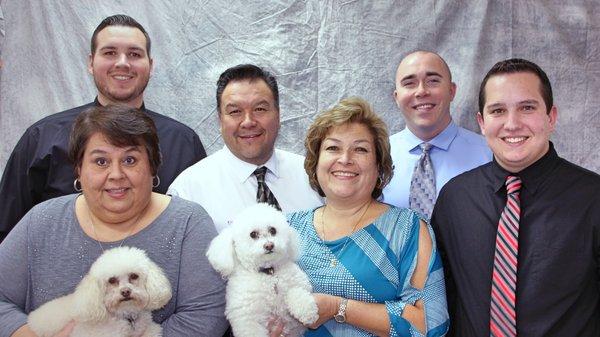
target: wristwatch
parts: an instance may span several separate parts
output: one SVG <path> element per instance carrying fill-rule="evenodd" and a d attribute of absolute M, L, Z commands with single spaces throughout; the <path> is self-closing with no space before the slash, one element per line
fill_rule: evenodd
<path fill-rule="evenodd" d="M 344 323 L 346 320 L 346 308 L 347 310 L 348 299 L 344 298 L 342 298 L 342 299 L 339 306 L 338 312 L 334 316 L 335 321 L 339 323 Z"/>

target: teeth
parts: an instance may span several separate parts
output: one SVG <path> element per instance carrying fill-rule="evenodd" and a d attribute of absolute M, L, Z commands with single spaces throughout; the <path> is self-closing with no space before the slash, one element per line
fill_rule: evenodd
<path fill-rule="evenodd" d="M 108 189 L 109 192 L 116 193 L 120 193 L 125 192 L 126 189 L 125 188 L 122 188 L 118 189 Z"/>
<path fill-rule="evenodd" d="M 525 137 L 505 137 L 505 141 L 509 143 L 517 143 L 525 140 L 527 138 Z"/>
<path fill-rule="evenodd" d="M 430 109 L 434 107 L 434 105 L 429 103 L 425 103 L 427 104 L 419 104 L 414 107 L 417 109 Z"/>
<path fill-rule="evenodd" d="M 130 76 L 114 76 L 115 79 L 120 80 L 127 80 L 131 78 Z"/>
<path fill-rule="evenodd" d="M 333 172 L 334 177 L 335 176 L 352 177 L 357 175 L 356 173 L 346 172 Z"/>

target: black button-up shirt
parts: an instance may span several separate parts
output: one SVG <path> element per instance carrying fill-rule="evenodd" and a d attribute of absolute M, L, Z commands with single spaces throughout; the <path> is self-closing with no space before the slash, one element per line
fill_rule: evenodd
<path fill-rule="evenodd" d="M 600 336 L 600 176 L 560 158 L 550 142 L 550 149 L 542 158 L 518 174 L 522 180 L 516 301 L 517 329 L 518 336 Z M 450 336 L 473 337 L 489 336 L 491 284 L 496 235 L 499 218 L 506 201 L 505 179 L 510 173 L 501 168 L 495 160 L 454 178 L 444 186 L 439 195 L 431 220 L 444 264 L 450 315 Z"/>
<path fill-rule="evenodd" d="M 96 98 L 94 102 L 49 116 L 35 123 L 27 129 L 15 147 L 5 167 L 0 186 L 0 242 L 16 224 L 34 205 L 55 197 L 75 193 L 73 182 L 75 178 L 73 165 L 68 159 L 68 143 L 72 124 L 79 113 L 99 103 Z M 141 109 L 152 118 L 156 126 L 162 155 L 162 164 L 158 171 L 161 183 L 154 191 L 164 194 L 172 182 L 183 170 L 205 157 L 206 153 L 197 134 L 189 127 L 171 118 L 146 109 L 143 105 Z"/>

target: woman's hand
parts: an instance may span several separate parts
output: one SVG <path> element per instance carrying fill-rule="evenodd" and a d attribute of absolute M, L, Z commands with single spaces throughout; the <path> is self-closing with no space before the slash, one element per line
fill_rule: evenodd
<path fill-rule="evenodd" d="M 308 327 L 314 330 L 327 321 L 333 318 L 334 315 L 337 314 L 339 306 L 341 299 L 340 297 L 319 293 L 314 293 L 313 296 L 317 304 L 319 317 L 316 322 Z"/>
<path fill-rule="evenodd" d="M 283 333 L 284 328 L 283 324 L 279 318 L 271 318 L 267 324 L 267 328 L 269 332 L 269 337 L 280 337 L 285 336 Z"/>
<path fill-rule="evenodd" d="M 11 336 L 12 337 L 38 337 L 29 327 L 27 324 L 21 327 L 14 332 Z M 69 337 L 75 325 L 75 321 L 71 321 L 60 331 L 53 336 L 54 337 Z"/>

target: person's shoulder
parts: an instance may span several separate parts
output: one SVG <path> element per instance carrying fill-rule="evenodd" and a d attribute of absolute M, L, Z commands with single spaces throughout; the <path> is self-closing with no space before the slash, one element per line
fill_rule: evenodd
<path fill-rule="evenodd" d="M 33 223 L 37 223 L 40 219 L 43 227 L 48 225 L 47 221 L 56 222 L 63 222 L 64 218 L 67 217 L 74 216 L 74 207 L 75 201 L 79 194 L 70 194 L 68 195 L 62 196 L 46 200 L 34 206 L 29 212 Z"/>
<path fill-rule="evenodd" d="M 48 128 L 55 129 L 63 129 L 67 126 L 66 130 L 70 132 L 70 126 L 81 112 L 94 105 L 94 102 L 86 104 L 59 112 L 52 114 L 42 118 L 31 125 L 28 129 L 29 132 L 35 130 L 43 130 Z"/>
<path fill-rule="evenodd" d="M 305 157 L 301 155 L 291 152 L 275 148 L 274 153 L 279 165 L 286 170 L 300 169 L 304 172 L 304 165 Z"/>
<path fill-rule="evenodd" d="M 470 145 L 485 148 L 487 149 L 488 147 L 485 139 L 482 135 L 465 128 L 458 126 L 458 136 L 457 138 L 469 144 Z"/>
<path fill-rule="evenodd" d="M 175 119 L 165 115 L 159 113 L 149 109 L 145 109 L 146 114 L 152 118 L 156 125 L 158 131 L 167 130 L 175 130 L 179 132 L 183 132 L 192 134 L 196 134 L 194 130 L 185 124 Z"/>
<path fill-rule="evenodd" d="M 466 171 L 450 179 L 442 188 L 442 190 L 451 191 L 458 189 L 468 189 L 475 185 L 479 185 L 482 181 L 483 176 L 491 169 L 493 162 L 488 162 L 484 164 Z"/>
<path fill-rule="evenodd" d="M 301 224 L 306 222 L 308 218 L 312 218 L 315 208 L 310 208 L 312 209 L 308 209 L 291 212 L 286 214 L 287 219 L 291 226 L 296 228 L 300 227 Z"/>
<path fill-rule="evenodd" d="M 206 179 L 214 179 L 214 175 L 215 175 L 222 170 L 222 166 L 225 165 L 224 160 L 224 153 L 223 148 L 199 161 L 182 171 L 176 179 L 187 179 L 191 178 L 203 180 Z"/>
<path fill-rule="evenodd" d="M 585 186 L 595 188 L 600 188 L 600 176 L 599 174 L 581 166 L 580 166 L 561 157 L 559 157 L 559 169 L 563 172 L 557 173 L 563 176 L 567 176 L 571 178 L 574 184 L 578 183 Z"/>

